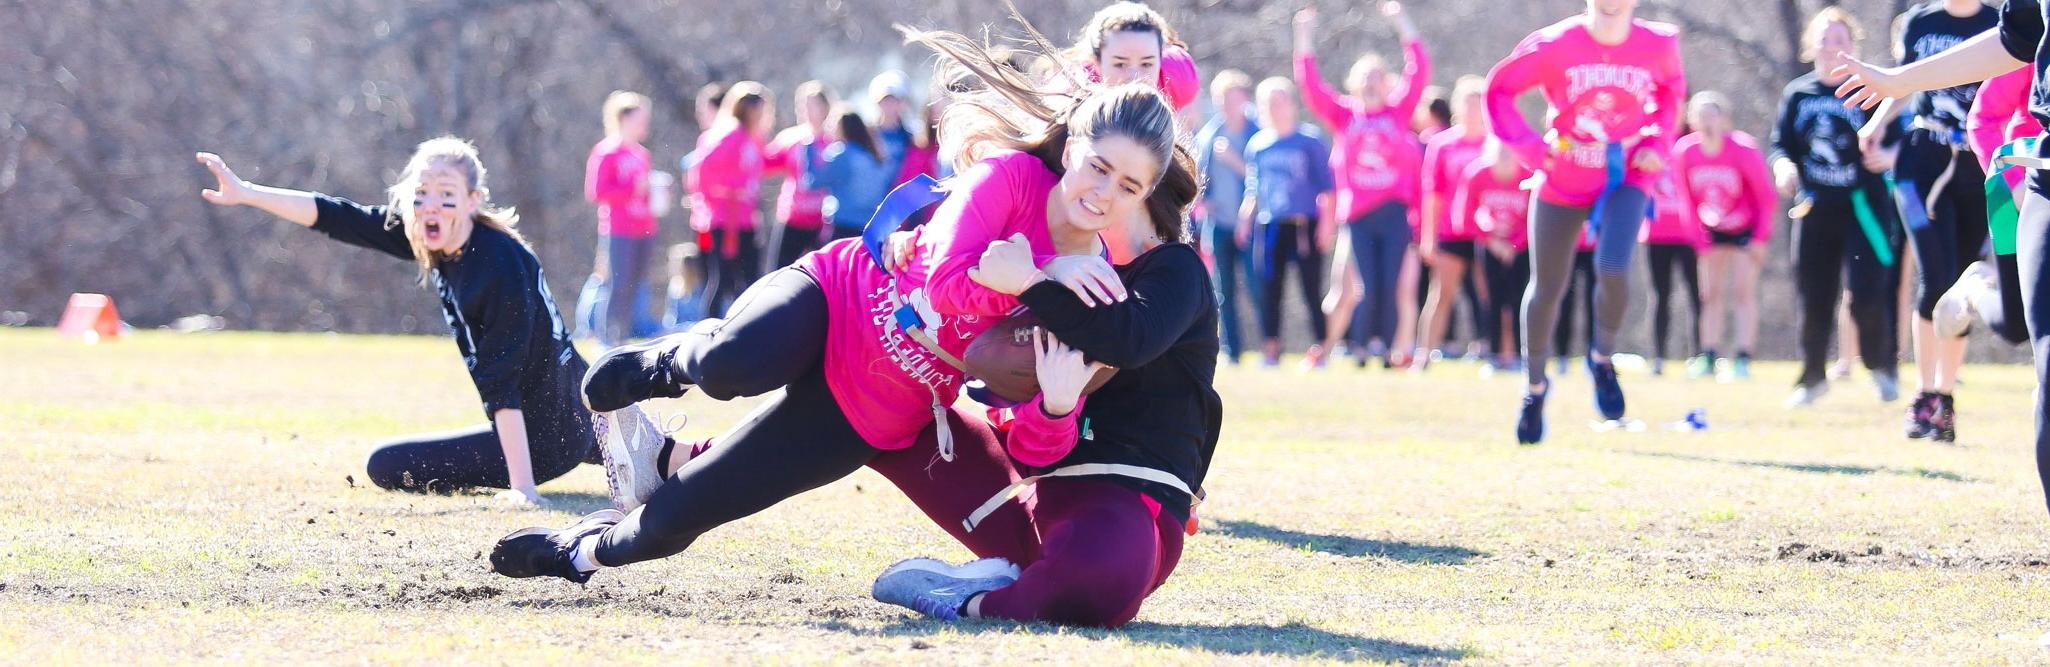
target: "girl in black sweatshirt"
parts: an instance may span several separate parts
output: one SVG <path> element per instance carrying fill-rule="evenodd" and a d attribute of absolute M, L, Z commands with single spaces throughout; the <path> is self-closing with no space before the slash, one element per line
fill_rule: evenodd
<path fill-rule="evenodd" d="M 217 187 L 201 193 L 213 205 L 249 205 L 338 240 L 417 263 L 424 283 L 432 284 L 482 402 L 487 423 L 455 431 L 404 437 L 377 448 L 366 463 L 369 480 L 385 489 L 448 490 L 476 487 L 502 488 L 501 499 L 529 505 L 543 504 L 535 485 L 568 472 L 595 450 L 590 414 L 576 396 L 586 364 L 572 346 L 536 258 L 515 229 L 516 214 L 489 205 L 485 171 L 474 146 L 461 139 L 443 137 L 422 143 L 389 193 L 388 205 L 368 206 L 323 194 L 264 186 L 243 181 L 216 155 L 201 152 L 196 158 L 218 179 Z"/>

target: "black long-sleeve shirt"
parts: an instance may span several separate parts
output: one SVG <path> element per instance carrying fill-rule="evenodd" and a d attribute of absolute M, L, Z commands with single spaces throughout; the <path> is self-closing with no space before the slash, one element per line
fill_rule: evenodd
<path fill-rule="evenodd" d="M 1862 187 L 1878 195 L 1884 195 L 1884 176 L 1865 170 L 1857 131 L 1870 119 L 1870 112 L 1845 106 L 1834 94 L 1834 86 L 1824 84 L 1812 70 L 1792 81 L 1783 90 L 1778 119 L 1770 138 L 1772 159 L 1787 158 L 1798 168 L 1801 190 L 1820 204 L 1848 206 L 1852 192 Z M 1876 214 L 1884 215 L 1883 209 L 1891 209 L 1884 198 L 1871 199 Z M 1892 141 L 1900 136 L 1898 125 L 1888 127 L 1888 140 Z"/>
<path fill-rule="evenodd" d="M 1193 490 L 1202 487 L 1221 429 L 1222 403 L 1213 386 L 1219 346 L 1217 301 L 1205 266 L 1192 246 L 1176 243 L 1158 246 L 1117 269 L 1130 296 L 1123 302 L 1090 309 L 1066 287 L 1045 280 L 1022 293 L 1018 299 L 1039 317 L 1043 327 L 1087 357 L 1121 369 L 1086 400 L 1080 416 L 1089 424 L 1073 451 L 1050 468 L 1087 463 L 1116 463 L 1152 468 L 1173 474 Z M 1192 498 L 1165 485 L 1124 477 L 1108 478 L 1152 496 L 1179 519 L 1187 520 Z"/>
<path fill-rule="evenodd" d="M 2030 113 L 2038 122 L 2050 127 L 2050 90 L 2044 79 L 2046 65 L 2050 65 L 2050 43 L 2045 40 L 2045 25 L 2050 22 L 2050 12 L 2037 0 L 2007 0 L 2001 8 L 1998 28 L 2000 41 L 2012 58 L 2030 63 L 2035 73 L 2031 94 Z"/>
<path fill-rule="evenodd" d="M 531 428 L 537 420 L 548 420 L 554 429 L 574 424 L 553 422 L 568 420 L 589 424 L 575 396 L 587 365 L 574 348 L 543 276 L 538 259 L 525 245 L 502 231 L 478 223 L 458 256 L 437 261 L 430 278 L 488 419 L 499 410 L 522 409 Z M 416 258 L 397 216 L 383 206 L 366 206 L 328 195 L 316 195 L 317 217 L 312 229 L 334 239 L 410 261 Z"/>

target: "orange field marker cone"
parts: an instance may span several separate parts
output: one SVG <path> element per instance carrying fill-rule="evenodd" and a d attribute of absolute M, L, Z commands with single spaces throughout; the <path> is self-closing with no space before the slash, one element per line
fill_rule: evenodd
<path fill-rule="evenodd" d="M 121 331 L 121 322 L 113 301 L 104 294 L 74 293 L 70 298 L 58 326 L 60 336 L 77 339 L 90 344 L 105 340 L 119 339 Z"/>

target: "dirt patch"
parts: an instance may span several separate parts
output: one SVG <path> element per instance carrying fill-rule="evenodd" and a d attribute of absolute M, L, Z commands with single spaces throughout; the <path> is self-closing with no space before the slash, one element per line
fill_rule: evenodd
<path fill-rule="evenodd" d="M 1946 554 L 1890 549 L 1874 544 L 1859 548 L 1846 549 L 1807 544 L 1802 542 L 1789 542 L 1776 547 L 1776 560 L 1803 560 L 1809 563 L 1886 567 L 1924 567 L 1942 569 L 1969 569 L 1976 570 L 2050 567 L 2050 557 L 2038 555 L 1998 555 Z"/>

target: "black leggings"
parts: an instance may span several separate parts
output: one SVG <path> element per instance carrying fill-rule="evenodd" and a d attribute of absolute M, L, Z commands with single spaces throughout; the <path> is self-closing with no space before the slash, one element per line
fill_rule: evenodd
<path fill-rule="evenodd" d="M 759 272 L 760 249 L 756 244 L 755 233 L 751 231 L 715 230 L 710 233 L 712 248 L 700 250 L 700 254 L 708 258 L 706 281 L 703 294 L 706 314 L 713 317 L 723 316 L 742 292 L 749 287 Z M 730 258 L 724 250 L 729 244 L 737 247 Z"/>
<path fill-rule="evenodd" d="M 1677 269 L 1686 286 L 1686 292 L 1691 310 L 1690 327 L 1686 339 L 1689 343 L 1688 349 L 1697 353 L 1701 350 L 1699 324 L 1703 309 L 1699 286 L 1697 259 L 1694 247 L 1686 245 L 1653 244 L 1646 246 L 1654 293 L 1653 316 L 1653 344 L 1655 359 L 1667 359 L 1667 345 L 1672 319 L 1670 310 L 1673 272 Z"/>
<path fill-rule="evenodd" d="M 1492 354 L 1516 354 L 1521 348 L 1522 296 L 1529 280 L 1529 254 L 1518 252 L 1507 262 L 1496 258 L 1492 252 L 1480 253 L 1489 294 L 1488 306 L 1477 310 L 1477 318 L 1488 321 L 1488 330 L 1500 333 L 1506 316 L 1509 335 L 1513 336 L 1513 347 L 1508 350 L 1500 349 L 1499 336 L 1490 339 L 1487 345 Z"/>
<path fill-rule="evenodd" d="M 1973 306 L 1986 325 L 1999 338 L 2011 344 L 2025 344 L 2029 341 L 2017 254 L 1995 256 L 1993 265 L 1998 274 L 1998 291 L 1992 294 L 1981 292 L 1975 294 Z"/>
<path fill-rule="evenodd" d="M 1322 279 L 1324 258 L 1311 236 L 1316 224 L 1315 220 L 1304 220 L 1297 222 L 1282 222 L 1260 225 L 1256 242 L 1260 244 L 1256 258 L 1262 260 L 1258 268 L 1263 287 L 1263 298 L 1260 305 L 1262 335 L 1269 340 L 1280 338 L 1282 306 L 1285 278 L 1288 265 L 1295 266 L 1311 326 L 1311 341 L 1322 342 L 1326 331 L 1326 323 L 1320 302 L 1323 295 Z"/>
<path fill-rule="evenodd" d="M 1567 279 L 1565 292 L 1559 303 L 1552 338 L 1552 353 L 1559 358 L 1571 357 L 1571 341 L 1572 327 L 1576 310 L 1576 300 L 1587 309 L 1583 329 L 1587 349 L 1592 351 L 1595 340 L 1597 285 L 1592 251 L 1578 251 L 1572 261 L 1571 272 Z"/>
<path fill-rule="evenodd" d="M 2045 262 L 2050 260 L 2050 201 L 2042 193 L 2050 184 L 2050 173 L 2033 172 L 2027 193 L 2021 205 L 2017 236 L 2018 287 L 2025 307 L 2028 334 L 2030 338 L 2037 381 L 2035 396 L 2035 452 L 2040 481 L 2045 491 L 2046 504 L 2050 504 L 2050 396 L 2046 396 L 2046 388 L 2050 388 L 2050 272 L 2045 271 Z"/>
<path fill-rule="evenodd" d="M 1932 319 L 1936 302 L 1957 280 L 1965 266 L 1979 257 L 1987 240 L 1987 207 L 1983 188 L 1986 177 L 1972 154 L 1955 150 L 1933 139 L 1925 130 L 1910 133 L 1901 150 L 1896 171 L 1897 177 L 1912 183 L 1920 199 L 1911 198 L 1908 188 L 1896 188 L 1895 197 L 1902 218 L 1911 233 L 1918 271 L 1916 313 L 1921 319 Z M 1927 223 L 1917 227 L 1916 223 L 1925 217 Z"/>
<path fill-rule="evenodd" d="M 1809 213 L 1794 225 L 1794 266 L 1803 319 L 1800 334 L 1803 368 L 1798 384 L 1811 385 L 1825 381 L 1829 347 L 1833 338 L 1838 304 L 1847 274 L 1851 316 L 1856 325 L 1861 356 L 1866 367 L 1877 372 L 1893 373 L 1897 366 L 1897 304 L 1900 272 L 1896 265 L 1882 264 L 1879 252 L 1863 230 L 1850 202 L 1816 199 Z M 1898 257 L 1898 227 L 1884 207 L 1873 207 L 1890 256 Z M 1865 189 L 1871 201 L 1878 202 L 1879 188 Z"/>
<path fill-rule="evenodd" d="M 376 486 L 390 490 L 446 492 L 470 488 L 510 488 L 506 463 L 494 424 L 488 423 L 450 431 L 407 436 L 385 443 L 372 452 L 366 464 L 367 477 Z M 531 468 L 536 485 L 555 479 L 594 457 L 596 446 L 588 412 L 577 401 L 566 397 L 530 397 L 523 407 Z M 574 366 L 583 368 L 580 358 Z"/>

